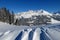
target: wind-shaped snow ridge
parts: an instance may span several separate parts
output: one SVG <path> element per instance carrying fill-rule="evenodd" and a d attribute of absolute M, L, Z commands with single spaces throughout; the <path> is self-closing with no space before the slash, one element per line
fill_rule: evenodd
<path fill-rule="evenodd" d="M 33 29 L 30 31 L 24 31 L 22 34 L 20 31 L 20 33 L 16 38 L 15 40 L 51 40 L 51 39 L 48 34 L 44 31 L 43 32 L 43 28 L 42 30 L 39 28 L 35 28 L 37 29 Z M 19 37 L 20 37 L 20 38 L 19 39 Z"/>

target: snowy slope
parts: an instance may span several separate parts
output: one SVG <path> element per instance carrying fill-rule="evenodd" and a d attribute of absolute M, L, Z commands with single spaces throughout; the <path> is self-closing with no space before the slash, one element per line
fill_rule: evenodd
<path fill-rule="evenodd" d="M 54 20 L 56 19 L 51 18 L 51 22 L 52 24 L 56 23 L 60 23 L 60 21 Z"/>
<path fill-rule="evenodd" d="M 60 24 L 54 24 L 46 25 L 42 26 L 44 25 L 40 26 L 42 25 L 36 26 L 18 26 L 10 25 L 6 23 L 0 22 L 0 40 L 60 40 L 60 31 L 59 27 L 60 29 Z"/>

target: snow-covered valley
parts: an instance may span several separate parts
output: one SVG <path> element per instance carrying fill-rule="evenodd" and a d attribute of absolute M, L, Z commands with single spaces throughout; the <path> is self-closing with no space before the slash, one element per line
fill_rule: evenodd
<path fill-rule="evenodd" d="M 56 24 L 44 25 L 31 26 L 20 26 L 10 25 L 6 23 L 0 22 L 0 40 L 60 40 L 60 24 Z"/>

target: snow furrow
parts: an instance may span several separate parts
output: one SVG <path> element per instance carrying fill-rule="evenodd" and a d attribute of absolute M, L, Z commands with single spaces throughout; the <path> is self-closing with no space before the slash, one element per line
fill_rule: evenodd
<path fill-rule="evenodd" d="M 33 40 L 40 40 L 40 35 L 41 31 L 40 28 L 37 28 L 34 33 L 33 36 Z"/>

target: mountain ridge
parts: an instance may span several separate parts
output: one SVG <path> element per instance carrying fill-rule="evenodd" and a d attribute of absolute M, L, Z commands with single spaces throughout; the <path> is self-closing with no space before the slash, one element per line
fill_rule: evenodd
<path fill-rule="evenodd" d="M 26 12 L 22 12 L 17 14 L 16 17 L 16 18 L 18 17 L 22 18 L 20 17 L 29 18 L 32 16 L 37 15 L 35 16 L 42 15 L 48 15 L 52 16 L 52 14 L 46 11 L 41 9 L 41 10 L 36 11 L 30 10 Z"/>

